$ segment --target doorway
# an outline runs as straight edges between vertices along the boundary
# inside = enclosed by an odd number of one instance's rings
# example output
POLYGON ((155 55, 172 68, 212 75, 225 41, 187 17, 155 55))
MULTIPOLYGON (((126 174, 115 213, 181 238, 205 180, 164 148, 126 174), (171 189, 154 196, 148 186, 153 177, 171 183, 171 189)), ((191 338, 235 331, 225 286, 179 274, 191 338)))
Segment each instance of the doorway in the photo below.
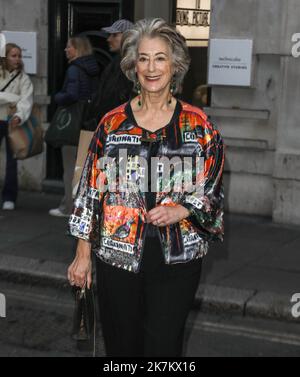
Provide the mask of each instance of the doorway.
MULTIPOLYGON (((48 0, 49 24, 49 37, 48 78, 48 92, 51 97, 51 103, 48 108, 48 122, 56 111, 56 106, 53 100, 53 96, 61 89, 67 67, 67 63, 64 51, 69 36, 79 34, 84 34, 90 39, 99 65, 102 70, 109 63, 111 56, 105 39, 100 32, 101 28, 110 25, 119 18, 124 18, 134 21, 134 0, 112 0, 108 1, 98 0, 48 0)), ((47 151, 46 180, 55 181, 61 181, 63 174, 61 151, 48 146, 47 151)))

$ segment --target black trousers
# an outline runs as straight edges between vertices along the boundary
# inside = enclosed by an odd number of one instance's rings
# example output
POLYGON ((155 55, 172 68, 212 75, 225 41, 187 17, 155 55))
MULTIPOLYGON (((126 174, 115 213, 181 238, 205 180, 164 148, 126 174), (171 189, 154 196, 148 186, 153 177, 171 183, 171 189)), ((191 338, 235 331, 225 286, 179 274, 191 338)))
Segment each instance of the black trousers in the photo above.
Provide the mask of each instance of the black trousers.
POLYGON ((5 139, 6 147, 6 170, 3 190, 2 191, 2 198, 3 202, 8 201, 16 202, 18 191, 17 163, 17 160, 13 158, 13 154, 10 147, 8 139, 8 126, 7 122, 0 121, 0 147, 1 145, 2 139, 5 139))
POLYGON ((112 357, 139 357, 143 356, 150 357, 180 357, 182 352, 185 323, 193 302, 200 278, 202 261, 198 260, 172 265, 165 265, 160 244, 157 238, 147 238, 140 272, 136 274, 108 265, 97 258, 97 285, 101 320, 107 356, 112 357))

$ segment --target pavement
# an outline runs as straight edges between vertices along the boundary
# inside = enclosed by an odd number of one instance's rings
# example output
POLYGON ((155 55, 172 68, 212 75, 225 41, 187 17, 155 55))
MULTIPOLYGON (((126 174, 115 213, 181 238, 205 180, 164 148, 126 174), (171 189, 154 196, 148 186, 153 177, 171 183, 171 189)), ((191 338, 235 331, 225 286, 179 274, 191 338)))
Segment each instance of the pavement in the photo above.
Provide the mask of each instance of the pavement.
MULTIPOLYGON (((300 227, 275 224, 268 218, 229 214, 225 215, 225 238, 223 243, 212 244, 208 254, 204 260, 202 277, 195 300, 194 310, 204 313, 229 313, 251 318, 257 317, 296 323, 300 323, 300 309, 298 318, 292 315, 292 296, 296 293, 300 293, 300 227)), ((1 282, 8 282, 33 285, 67 292, 70 290, 66 277, 67 268, 73 258, 75 250, 75 240, 67 235, 67 219, 48 216, 48 210, 57 206, 60 199, 59 195, 33 192, 20 192, 16 211, 10 212, 0 210, 0 293, 1 291, 1 282)), ((56 305, 64 305, 58 301, 56 305)))

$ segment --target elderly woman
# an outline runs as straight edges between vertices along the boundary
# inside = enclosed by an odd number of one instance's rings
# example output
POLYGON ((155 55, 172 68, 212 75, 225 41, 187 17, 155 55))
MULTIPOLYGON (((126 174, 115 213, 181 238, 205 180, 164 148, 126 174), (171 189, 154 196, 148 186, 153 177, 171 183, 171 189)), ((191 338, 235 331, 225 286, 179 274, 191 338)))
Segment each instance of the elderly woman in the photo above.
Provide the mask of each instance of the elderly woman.
POLYGON ((141 20, 123 36, 121 69, 133 81, 138 93, 137 97, 110 112, 102 119, 91 143, 70 223, 71 234, 79 239, 76 256, 68 271, 68 278, 72 286, 91 285, 91 249, 96 253, 97 282, 101 319, 107 356, 180 356, 182 352, 184 326, 195 296, 200 277, 202 257, 207 253, 209 241, 223 238, 223 205, 222 174, 224 162, 222 141, 218 133, 208 121, 206 115, 199 109, 177 100, 174 96, 181 86, 189 65, 188 50, 183 37, 162 19, 141 20), (177 165, 186 158, 196 161, 197 157, 204 159, 203 169, 197 170, 192 163, 180 171, 177 165), (179 190, 180 185, 174 183, 186 179, 189 169, 195 184, 186 184, 179 190), (171 158, 170 178, 167 183, 163 173, 168 164, 171 158), (127 156, 126 171, 124 171, 124 156, 127 156))

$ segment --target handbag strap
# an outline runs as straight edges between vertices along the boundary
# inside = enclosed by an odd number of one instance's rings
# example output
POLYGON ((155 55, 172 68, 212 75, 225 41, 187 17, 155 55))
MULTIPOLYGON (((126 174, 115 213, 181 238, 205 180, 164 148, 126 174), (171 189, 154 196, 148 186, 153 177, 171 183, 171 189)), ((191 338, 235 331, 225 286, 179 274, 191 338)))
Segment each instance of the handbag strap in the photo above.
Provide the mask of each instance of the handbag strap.
POLYGON ((94 294, 93 287, 91 287, 92 293, 93 306, 94 316, 94 320, 93 337, 93 356, 95 359, 96 355, 96 339, 97 325, 96 320, 97 322, 96 314, 96 310, 95 299, 94 294))
POLYGON ((4 92, 8 87, 21 73, 21 71, 20 71, 4 86, 0 91, 0 92, 4 92))

